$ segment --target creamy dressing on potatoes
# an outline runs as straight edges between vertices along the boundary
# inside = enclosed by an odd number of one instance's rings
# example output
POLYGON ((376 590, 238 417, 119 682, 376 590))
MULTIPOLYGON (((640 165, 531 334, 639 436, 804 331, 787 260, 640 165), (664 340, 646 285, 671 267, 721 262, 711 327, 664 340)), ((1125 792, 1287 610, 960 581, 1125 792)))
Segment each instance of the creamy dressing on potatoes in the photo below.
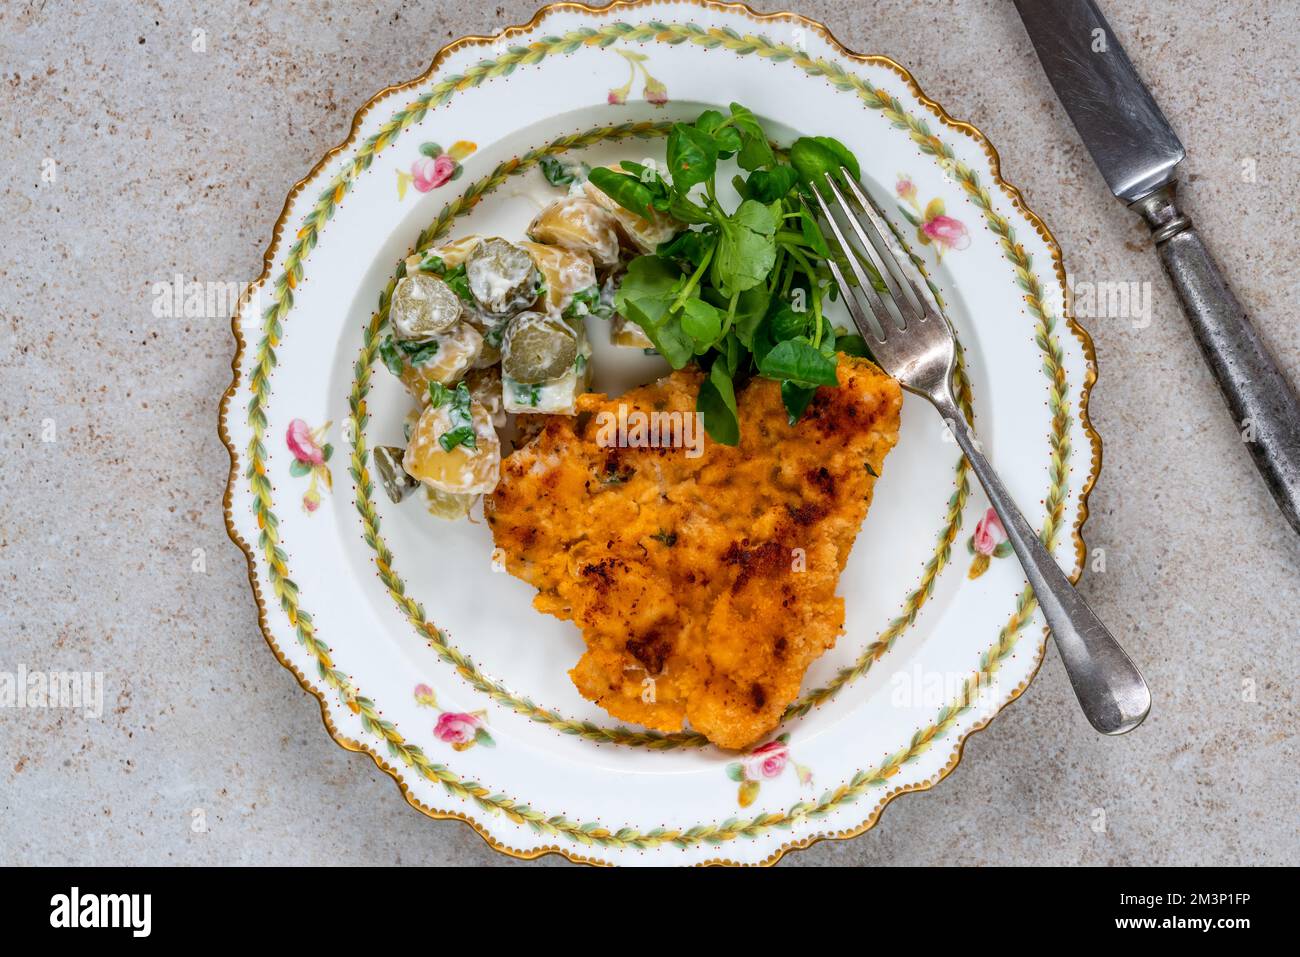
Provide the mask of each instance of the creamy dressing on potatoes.
POLYGON ((528 230, 529 237, 537 242, 562 247, 578 253, 587 253, 597 268, 610 268, 619 262, 620 248, 617 219, 609 211, 593 202, 583 194, 570 196, 550 204, 534 219, 528 230))
POLYGON ((483 348, 483 336, 468 322, 461 321, 445 332, 432 336, 429 340, 437 343, 438 348, 428 359, 416 365, 407 360, 403 366, 401 380, 411 394, 421 402, 428 402, 428 388, 431 381, 450 386, 459 381, 475 362, 483 348))
POLYGON ((545 311, 562 314, 572 301, 575 293, 597 285, 597 276, 591 256, 586 253, 529 241, 522 241, 518 245, 529 252, 541 273, 546 286, 542 301, 545 311))
MULTIPOLYGON (((683 228, 683 224, 664 213, 656 212, 653 218, 648 220, 624 208, 588 180, 583 187, 585 194, 592 202, 606 210, 614 217, 624 238, 640 252, 646 254, 654 252, 660 243, 667 241, 683 228)), ((620 173, 626 173, 619 164, 610 164, 608 168, 620 173)))
POLYGON ((576 413, 578 397, 587 391, 590 379, 590 360, 592 349, 584 331, 578 330, 578 353, 573 365, 564 375, 546 382, 533 384, 519 382, 503 374, 502 379, 502 393, 505 412, 513 413, 537 413, 571 415, 576 413))
POLYGON ((408 474, 432 488, 443 492, 473 495, 493 491, 499 479, 501 458, 500 441, 490 414, 478 403, 470 402, 470 413, 475 439, 475 448, 457 445, 448 450, 442 448, 439 439, 453 429, 450 403, 426 406, 415 426, 402 465, 408 474))
MULTIPOLYGON (((602 192, 576 181, 566 196, 545 203, 520 241, 471 233, 407 258, 409 274, 436 276, 464 295, 458 320, 450 328, 426 335, 432 323, 412 324, 390 315, 394 332, 409 342, 436 343, 436 349, 422 351, 417 363, 405 352, 400 379, 421 407, 412 415, 401 467, 424 487, 430 513, 446 519, 463 517, 476 497, 496 488, 501 466, 501 441, 496 430, 508 426, 509 415, 573 415, 589 386, 592 349, 581 318, 595 305, 595 295, 604 294, 603 305, 610 307, 620 263, 631 250, 650 251, 682 227, 667 217, 646 220, 620 208, 602 192), (566 323, 577 333, 577 353, 571 365, 555 378, 533 384, 514 380, 501 369, 501 344, 508 328, 530 310, 566 323), (475 449, 459 444, 444 450, 438 440, 454 428, 448 403, 431 404, 430 382, 453 389, 464 380, 469 391, 475 449), (519 252, 532 261, 535 279, 520 267, 519 252), (535 282, 537 294, 524 304, 535 282)), ((651 348, 650 341, 636 325, 615 316, 610 327, 611 342, 633 348, 651 348)))

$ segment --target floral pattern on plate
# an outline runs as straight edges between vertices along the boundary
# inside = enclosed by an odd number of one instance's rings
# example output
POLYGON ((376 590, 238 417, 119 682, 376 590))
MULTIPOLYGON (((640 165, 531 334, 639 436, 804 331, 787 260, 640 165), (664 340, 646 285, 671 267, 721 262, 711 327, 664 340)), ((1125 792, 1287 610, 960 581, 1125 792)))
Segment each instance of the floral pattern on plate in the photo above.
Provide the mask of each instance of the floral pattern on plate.
POLYGON ((477 744, 487 747, 495 747, 495 742, 486 728, 485 711, 465 712, 442 711, 437 704, 436 693, 428 684, 418 684, 414 690, 415 700, 419 705, 441 711, 433 733, 440 741, 450 744, 454 751, 465 751, 477 744))
POLYGON ((613 51, 629 62, 630 75, 628 80, 623 86, 609 89, 607 96, 607 104, 620 106, 625 104, 640 71, 644 79, 642 94, 645 101, 657 107, 664 106, 668 101, 667 86, 650 74, 644 64, 649 58, 644 54, 629 50, 618 49, 613 51))
MULTIPOLYGON (((956 229, 932 216, 931 229, 958 246, 967 228, 959 275, 942 274, 938 282, 1020 323, 985 323, 979 360, 988 389, 1010 414, 998 455, 1019 470, 1045 468, 1040 531, 1066 568, 1082 568, 1085 497, 1100 464, 1100 444, 1087 422, 1086 403, 1094 373, 1087 335, 1062 313, 1061 258, 1046 228, 997 174, 990 147, 974 129, 948 122, 940 107, 919 97, 905 69, 884 57, 850 57, 819 27, 791 16, 763 19, 702 0, 658 0, 601 11, 555 6, 503 38, 488 59, 481 37, 452 43, 429 74, 375 98, 351 138, 290 194, 258 282, 271 305, 237 314, 236 378, 222 403, 221 430, 232 459, 226 520, 231 536, 247 555, 263 629, 275 655, 319 701, 330 732, 344 747, 368 753, 424 814, 466 820, 496 849, 522 859, 556 851, 573 860, 606 863, 771 863, 793 848, 866 831, 893 796, 935 785, 958 761, 961 742, 1021 693, 1042 659, 1041 645, 1025 647, 1042 622, 1010 562, 996 563, 975 583, 949 564, 946 548, 981 511, 967 507, 968 472, 957 471, 937 556, 924 566, 922 597, 947 567, 961 580, 935 611, 924 643, 896 640, 921 603, 906 599, 900 614, 886 602, 855 617, 851 636, 878 669, 964 669, 976 632, 991 641, 960 694, 935 713, 927 703, 902 713, 885 696, 866 696, 817 734, 797 734, 799 753, 828 785, 824 795, 735 817, 719 814, 718 773, 741 756, 694 750, 689 738, 563 718, 564 728, 541 720, 558 712, 521 674, 519 699, 538 715, 512 725, 511 747, 450 754, 444 736, 467 740, 476 723, 448 718, 440 736, 411 696, 379 701, 356 688, 411 687, 406 677, 386 673, 375 648, 407 643, 411 636, 375 619, 362 628, 338 627, 352 613, 365 617, 370 578, 324 562, 336 539, 350 555, 360 537, 378 538, 379 512, 364 499, 372 480, 357 438, 347 455, 362 521, 318 521, 288 504, 302 489, 277 490, 268 437, 282 435, 295 411, 310 423, 338 417, 336 394, 322 387, 322 368, 351 353, 377 290, 360 267, 389 234, 337 228, 345 197, 353 210, 399 204, 389 179, 361 175, 372 168, 405 173, 415 156, 391 148, 398 137, 441 139, 434 126, 452 127, 481 144, 485 174, 479 186, 442 189, 447 211, 468 206, 499 185, 486 168, 518 157, 495 145, 515 131, 510 108, 522 83, 543 85, 558 114, 587 109, 614 119, 601 83, 570 83, 576 67, 595 77, 612 68, 611 51, 652 51, 657 75, 673 75, 674 102, 713 102, 723 70, 756 93, 778 121, 802 130, 811 104, 833 129, 859 130, 872 147, 864 168, 871 183, 888 183, 906 168, 922 196, 964 197, 965 222, 956 229), (573 752, 564 786, 592 803, 565 815, 566 796, 543 798, 526 755, 573 752), (1030 331, 1042 353, 1021 364, 1005 343, 1030 331), (470 91, 477 91, 499 109, 470 109, 470 91), (789 43, 789 30, 807 27, 806 48, 789 43), (617 772, 625 767, 639 775, 633 790, 617 772), (708 774, 681 774, 704 759, 708 774), (286 325, 304 333, 282 339, 286 325)), ((389 587, 404 615, 481 695, 477 672, 436 630, 454 611, 435 581, 411 582, 409 593, 389 587), (428 631, 420 597, 430 598, 428 631)), ((538 132, 559 153, 575 150, 573 126, 538 132)), ((934 473, 894 476, 908 506, 927 506, 910 485, 934 473)), ((363 423, 382 396, 362 396, 348 423, 363 423)), ((791 720, 826 724, 818 697, 791 720)), ((395 555, 409 575, 423 566, 409 543, 395 555)), ((637 138, 649 127, 629 112, 615 128, 637 138)), ((508 669, 514 659, 486 657, 497 648, 475 646, 475 659, 508 669)), ((764 797, 772 800, 795 784, 776 780, 764 797)), ((866 670, 848 659, 843 673, 859 679, 866 670)))
POLYGON ((963 250, 970 246, 971 240, 967 227, 959 220, 946 214, 945 204, 942 199, 934 198, 922 208, 917 196, 918 190, 912 179, 905 174, 900 174, 896 186, 896 193, 903 202, 898 207, 906 219, 915 227, 918 241, 923 245, 934 245, 937 260, 941 260, 944 250, 963 250))
POLYGON ((327 463, 334 451, 333 445, 323 441, 332 423, 328 421, 318 429, 313 430, 303 419, 295 418, 290 423, 286 433, 286 444, 294 460, 290 466, 290 474, 295 477, 310 476, 310 484, 302 499, 302 508, 309 513, 315 513, 321 502, 321 485, 327 491, 332 490, 332 479, 327 463))
POLYGON ((1012 554, 1013 550, 1001 521, 994 509, 989 508, 978 523, 974 532, 967 542, 968 550, 974 557, 968 573, 968 578, 975 579, 981 576, 988 568, 992 558, 1003 558, 1012 554))
POLYGON ((459 178, 463 172, 462 162, 477 149, 476 143, 464 140, 456 141, 446 152, 437 142, 424 142, 419 148, 420 155, 411 165, 409 171, 397 170, 397 188, 399 201, 405 197, 408 187, 414 187, 419 193, 427 193, 459 178))
POLYGON ((785 733, 748 753, 739 761, 727 765, 726 772, 730 779, 740 784, 738 792, 738 803, 742 808, 751 805, 758 795, 762 781, 780 777, 788 766, 793 767, 801 787, 811 785, 812 775, 810 769, 794 761, 790 754, 789 743, 790 735, 785 733))

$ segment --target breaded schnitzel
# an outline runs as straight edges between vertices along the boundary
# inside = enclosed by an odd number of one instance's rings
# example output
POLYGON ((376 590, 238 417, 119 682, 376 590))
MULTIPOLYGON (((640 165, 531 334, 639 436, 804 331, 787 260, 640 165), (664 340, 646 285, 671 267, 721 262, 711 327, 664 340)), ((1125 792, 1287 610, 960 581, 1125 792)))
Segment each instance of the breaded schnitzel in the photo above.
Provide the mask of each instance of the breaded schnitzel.
POLYGON ((844 602, 834 591, 870 502, 874 481, 897 438, 901 397, 899 385, 866 360, 840 357, 838 388, 819 388, 800 423, 790 427, 776 382, 755 377, 737 398, 743 434, 738 448, 705 441, 703 454, 692 458, 684 448, 604 447, 598 440, 605 414, 632 411, 693 414, 701 373, 687 369, 613 399, 595 393, 580 397, 578 418, 550 416, 538 435, 503 461, 500 485, 486 501, 486 515, 509 572, 538 588, 534 607, 580 626, 588 649, 569 674, 580 692, 616 717, 663 731, 680 731, 686 722, 720 747, 738 749, 754 744, 776 726, 813 660, 833 646, 844 625, 844 602))

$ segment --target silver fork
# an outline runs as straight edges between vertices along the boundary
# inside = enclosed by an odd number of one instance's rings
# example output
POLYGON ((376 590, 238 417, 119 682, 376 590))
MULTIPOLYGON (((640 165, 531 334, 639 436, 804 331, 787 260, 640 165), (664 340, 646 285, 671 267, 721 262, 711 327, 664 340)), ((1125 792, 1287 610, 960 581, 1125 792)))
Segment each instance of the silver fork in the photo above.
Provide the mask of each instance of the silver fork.
POLYGON ((1151 705, 1150 690, 1131 660, 1081 597, 1021 513, 985 456, 977 439, 958 407, 950 384, 956 361, 955 337, 946 319, 912 278, 913 267, 905 251, 898 247, 880 211, 845 169, 840 172, 862 215, 857 215, 831 173, 825 175, 825 189, 813 187, 815 199, 857 283, 851 287, 835 257, 827 261, 857 327, 883 370, 909 391, 926 398, 943 416, 1000 518, 1047 620, 1082 710, 1093 727, 1104 734, 1122 734, 1140 725, 1151 705), (875 287, 855 250, 864 252, 888 291, 883 295, 875 287), (834 212, 838 211, 857 240, 856 247, 847 238, 834 212))

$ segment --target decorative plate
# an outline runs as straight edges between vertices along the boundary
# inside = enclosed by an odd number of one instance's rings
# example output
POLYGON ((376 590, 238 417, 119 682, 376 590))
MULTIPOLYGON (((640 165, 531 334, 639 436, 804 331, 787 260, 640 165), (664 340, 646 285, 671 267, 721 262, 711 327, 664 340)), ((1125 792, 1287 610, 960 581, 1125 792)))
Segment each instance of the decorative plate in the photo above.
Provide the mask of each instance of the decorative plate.
MULTIPOLYGON (((576 861, 625 864, 772 863, 790 849, 865 832, 897 794, 931 787, 956 766, 964 740, 1024 691, 1042 660, 1046 632, 1019 566, 939 416, 915 397, 904 401, 900 442, 888 461, 839 587, 848 607, 846 634, 807 674, 802 693, 771 738, 748 754, 722 753, 693 733, 663 734, 620 724, 577 694, 566 674, 584 647, 577 628, 531 609, 532 588, 493 569, 491 536, 482 521, 440 522, 411 502, 393 507, 378 488, 369 450, 401 440, 405 395, 378 359, 379 302, 392 290, 398 263, 416 248, 469 232, 519 237, 547 188, 538 165, 548 155, 595 162, 662 157, 667 124, 736 100, 757 111, 777 139, 799 133, 836 135, 859 156, 865 185, 888 211, 943 300, 965 350, 960 392, 1001 475, 1063 565, 1077 576, 1086 554, 1079 534, 1101 453, 1085 409, 1095 370, 1089 337, 1065 316, 1064 271, 1052 235, 998 174, 998 156, 977 129, 949 118, 892 59, 849 53, 820 24, 789 14, 758 16, 742 5, 648 0, 598 10, 561 3, 494 38, 465 38, 444 48, 423 77, 385 90, 360 109, 347 142, 332 150, 290 194, 266 255, 266 269, 237 312, 235 378, 221 405, 221 432, 233 459, 225 508, 230 535, 245 550, 265 636, 276 656, 320 702, 328 731, 344 748, 369 753, 419 811, 466 821, 495 848, 521 858, 556 852, 576 861)), ((655 378, 657 359, 640 357, 617 374, 655 378)), ((608 354, 595 335, 597 386, 608 354)))

